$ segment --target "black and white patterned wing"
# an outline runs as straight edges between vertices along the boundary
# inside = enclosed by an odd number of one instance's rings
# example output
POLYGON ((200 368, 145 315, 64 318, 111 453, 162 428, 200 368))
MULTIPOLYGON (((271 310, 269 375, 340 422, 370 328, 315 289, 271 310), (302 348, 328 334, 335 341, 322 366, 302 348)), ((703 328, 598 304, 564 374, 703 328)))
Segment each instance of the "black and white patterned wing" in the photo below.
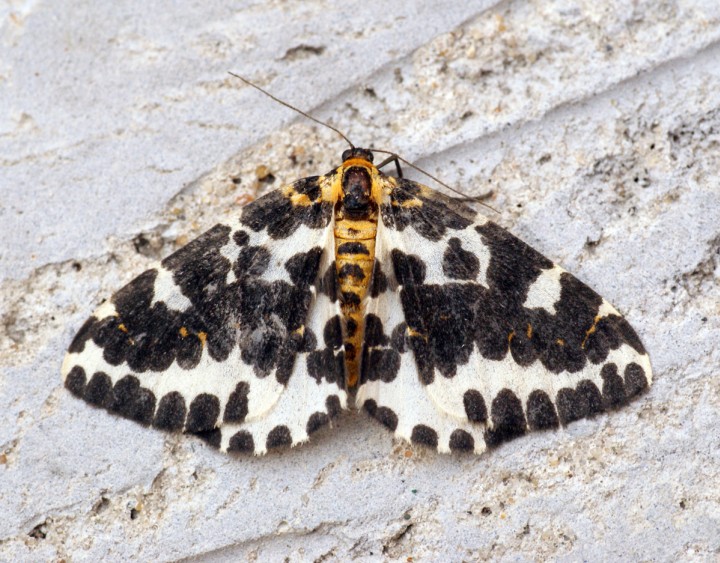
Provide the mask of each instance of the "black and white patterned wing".
POLYGON ((193 433, 224 451, 265 452, 273 447, 300 443, 344 408, 347 400, 342 361, 318 363, 317 356, 335 357, 342 339, 332 331, 339 323, 340 307, 323 292, 323 276, 333 262, 332 204, 322 201, 322 177, 305 179, 273 192, 242 208, 241 218, 232 224, 219 224, 125 286, 90 317, 73 340, 61 369, 65 385, 72 393, 91 404, 158 429, 193 433))
POLYGON ((383 200, 377 238, 376 261, 377 278, 367 311, 368 317, 359 404, 404 439, 436 447, 439 451, 468 450, 479 452, 532 430, 554 428, 622 405, 652 384, 650 361, 636 333, 625 319, 597 293, 517 238, 464 205, 422 185, 400 179, 383 200))

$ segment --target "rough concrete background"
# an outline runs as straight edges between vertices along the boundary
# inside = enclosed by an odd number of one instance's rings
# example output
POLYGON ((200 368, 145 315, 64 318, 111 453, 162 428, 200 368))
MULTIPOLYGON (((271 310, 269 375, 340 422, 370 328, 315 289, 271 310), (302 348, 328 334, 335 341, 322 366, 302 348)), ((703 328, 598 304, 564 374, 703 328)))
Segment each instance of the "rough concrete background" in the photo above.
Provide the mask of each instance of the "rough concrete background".
POLYGON ((637 0, 478 1, 311 2, 96 3, 16 1, 0 5, 0 511, 0 560, 56 560, 337 561, 599 560, 715 560, 720 553, 720 66, 720 5, 714 0, 637 0), (651 354, 657 380, 649 394, 619 412, 574 424, 564 431, 529 435, 482 457, 442 456, 394 442, 382 427, 361 414, 349 414, 307 446, 262 458, 226 458, 193 438, 161 434, 87 406, 60 387, 59 366, 71 336, 100 301, 149 266, 259 194, 302 176, 325 172, 338 162, 344 143, 227 76, 234 69, 346 131, 356 144, 392 148, 470 195, 491 191, 499 222, 569 269, 625 312, 651 354), (273 174, 261 182, 260 165, 273 174))

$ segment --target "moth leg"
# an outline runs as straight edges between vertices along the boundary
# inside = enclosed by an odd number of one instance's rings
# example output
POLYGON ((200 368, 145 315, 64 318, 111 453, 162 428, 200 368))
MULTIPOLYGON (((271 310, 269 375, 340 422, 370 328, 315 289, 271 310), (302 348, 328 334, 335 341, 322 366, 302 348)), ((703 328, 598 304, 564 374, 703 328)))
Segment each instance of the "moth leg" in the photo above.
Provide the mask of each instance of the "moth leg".
POLYGON ((378 165, 377 164, 377 169, 380 169, 393 161, 395 163, 397 175, 398 178, 404 178, 403 174, 398 156, 393 154, 389 156, 378 165))

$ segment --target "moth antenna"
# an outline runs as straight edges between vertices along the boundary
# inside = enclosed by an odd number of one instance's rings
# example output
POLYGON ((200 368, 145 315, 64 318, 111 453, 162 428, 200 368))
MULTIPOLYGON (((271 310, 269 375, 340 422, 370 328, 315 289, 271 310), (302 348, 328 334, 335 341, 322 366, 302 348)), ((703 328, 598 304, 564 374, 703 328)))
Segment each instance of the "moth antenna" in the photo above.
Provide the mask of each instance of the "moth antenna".
POLYGON ((400 161, 404 164, 430 178, 440 185, 455 193, 459 194, 464 200, 471 200, 476 202, 498 214, 499 214, 499 211, 481 200, 488 195, 484 195, 473 197, 469 197, 462 192, 450 186, 431 174, 400 156, 395 152, 374 148, 370 148, 371 152, 378 152, 390 155, 392 157, 400 161))
POLYGON ((231 71, 227 71, 230 75, 241 80, 246 84, 254 88, 270 98, 274 101, 325 127, 329 128, 340 136, 349 144, 351 149, 355 149, 355 145, 348 139, 348 137, 339 130, 333 126, 316 118, 294 106, 278 98, 259 86, 247 79, 231 71))

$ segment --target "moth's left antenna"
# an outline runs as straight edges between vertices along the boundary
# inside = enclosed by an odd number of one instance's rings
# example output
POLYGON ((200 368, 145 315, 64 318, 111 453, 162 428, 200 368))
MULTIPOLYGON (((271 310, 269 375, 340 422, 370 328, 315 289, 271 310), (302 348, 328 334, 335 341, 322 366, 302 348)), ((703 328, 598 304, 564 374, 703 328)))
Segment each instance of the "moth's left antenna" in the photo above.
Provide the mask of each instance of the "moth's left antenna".
POLYGON ((294 111, 311 120, 332 130, 342 137, 350 146, 353 150, 355 146, 348 138, 348 137, 339 130, 333 126, 320 120, 290 104, 278 98, 249 80, 233 72, 228 71, 230 75, 239 79, 248 85, 256 89, 278 103, 294 111))

